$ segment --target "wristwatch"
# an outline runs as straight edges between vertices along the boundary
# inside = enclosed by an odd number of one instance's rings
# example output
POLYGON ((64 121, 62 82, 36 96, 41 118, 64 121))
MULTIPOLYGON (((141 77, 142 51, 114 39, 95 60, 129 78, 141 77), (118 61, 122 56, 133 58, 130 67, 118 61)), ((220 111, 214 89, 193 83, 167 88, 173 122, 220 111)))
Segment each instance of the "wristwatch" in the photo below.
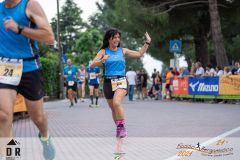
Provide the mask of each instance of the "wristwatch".
POLYGON ((24 26, 22 25, 18 25, 18 34, 21 34, 24 28, 24 26))

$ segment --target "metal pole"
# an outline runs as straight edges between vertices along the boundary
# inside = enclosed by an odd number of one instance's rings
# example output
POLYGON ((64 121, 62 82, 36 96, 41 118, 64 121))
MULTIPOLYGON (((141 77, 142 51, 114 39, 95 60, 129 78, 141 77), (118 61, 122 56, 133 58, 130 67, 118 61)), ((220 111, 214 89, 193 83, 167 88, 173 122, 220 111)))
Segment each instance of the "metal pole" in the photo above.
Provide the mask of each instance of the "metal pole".
POLYGON ((60 17, 59 12, 59 0, 57 0, 57 38, 58 44, 59 60, 59 68, 60 66, 59 71, 60 69, 59 77, 60 75, 59 80, 59 87, 60 91, 59 94, 59 98, 62 99, 64 98, 64 86, 63 71, 62 55, 62 47, 60 39, 60 35, 59 22, 60 17))
POLYGON ((175 53, 174 51, 174 67, 176 68, 177 55, 176 51, 175 53))

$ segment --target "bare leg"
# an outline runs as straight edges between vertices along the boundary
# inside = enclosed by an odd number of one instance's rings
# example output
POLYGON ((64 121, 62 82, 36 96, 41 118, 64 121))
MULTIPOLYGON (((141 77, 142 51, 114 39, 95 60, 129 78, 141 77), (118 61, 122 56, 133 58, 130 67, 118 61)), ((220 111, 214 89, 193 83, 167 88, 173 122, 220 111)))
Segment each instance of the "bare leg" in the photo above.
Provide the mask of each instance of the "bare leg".
POLYGON ((99 93, 99 89, 97 88, 98 89, 94 89, 95 93, 96 101, 95 103, 98 107, 98 103, 99 93))
POLYGON ((48 137, 48 121, 46 113, 43 110, 43 97, 42 99, 35 101, 33 101, 26 99, 25 100, 28 110, 28 112, 30 116, 30 117, 35 124, 38 128, 40 132, 40 134, 44 137, 48 137))
POLYGON ((82 91, 81 94, 82 92, 81 97, 81 98, 85 98, 85 83, 82 83, 81 87, 82 91))
POLYGON ((78 90, 78 94, 81 99, 82 96, 82 84, 80 85, 79 83, 78 90))
POLYGON ((113 99, 107 99, 108 104, 112 112, 112 116, 114 123, 116 120, 116 115, 115 111, 113 107, 113 99))
POLYGON ((127 92, 126 90, 122 89, 117 89, 114 94, 113 101, 113 107, 115 111, 117 121, 119 119, 123 119, 125 118, 124 111, 122 104, 122 102, 127 92))
POLYGON ((72 89, 70 89, 66 92, 68 92, 68 97, 71 103, 72 101, 73 103, 73 97, 74 99, 73 94, 73 93, 72 89))
POLYGON ((93 105, 93 98, 94 86, 90 85, 89 85, 89 92, 91 101, 91 105, 93 105))
POLYGON ((12 135, 12 127, 13 113, 13 109, 16 99, 16 91, 11 89, 0 89, 0 137, 11 137, 12 135))

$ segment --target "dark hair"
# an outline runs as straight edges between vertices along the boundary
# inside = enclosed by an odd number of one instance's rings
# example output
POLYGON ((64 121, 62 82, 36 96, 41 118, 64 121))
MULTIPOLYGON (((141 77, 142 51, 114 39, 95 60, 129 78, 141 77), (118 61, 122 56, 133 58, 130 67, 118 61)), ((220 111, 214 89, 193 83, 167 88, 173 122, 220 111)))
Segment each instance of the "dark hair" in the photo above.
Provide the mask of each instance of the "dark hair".
MULTIPOLYGON (((108 30, 107 30, 104 36, 103 43, 101 44, 103 44, 101 48, 102 49, 104 49, 108 47, 109 45, 109 39, 112 38, 117 34, 119 34, 121 38, 121 34, 120 31, 119 31, 116 29, 110 29, 108 30)), ((117 47, 120 47, 120 43, 119 43, 117 47)))
POLYGON ((213 67, 211 66, 213 65, 209 64, 206 66, 211 69, 213 67))
POLYGON ((219 70, 222 70, 222 66, 218 65, 216 68, 219 70))

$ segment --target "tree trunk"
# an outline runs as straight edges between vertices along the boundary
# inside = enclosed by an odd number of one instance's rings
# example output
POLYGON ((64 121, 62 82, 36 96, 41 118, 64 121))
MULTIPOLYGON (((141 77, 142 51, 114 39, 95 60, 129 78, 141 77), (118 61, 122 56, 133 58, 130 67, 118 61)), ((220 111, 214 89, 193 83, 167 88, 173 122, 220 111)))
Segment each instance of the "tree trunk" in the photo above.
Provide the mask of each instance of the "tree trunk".
POLYGON ((217 0, 209 0, 209 9, 211 25, 212 38, 214 45, 214 53, 216 57, 217 66, 218 65, 223 66, 227 66, 229 65, 228 58, 226 54, 226 50, 225 50, 223 37, 221 29, 220 19, 218 10, 217 5, 217 0))
POLYGON ((208 46, 207 33, 205 33, 205 31, 201 25, 198 25, 198 27, 195 31, 194 35, 195 51, 196 61, 197 61, 201 62, 204 67, 208 65, 210 61, 209 60, 208 46))

